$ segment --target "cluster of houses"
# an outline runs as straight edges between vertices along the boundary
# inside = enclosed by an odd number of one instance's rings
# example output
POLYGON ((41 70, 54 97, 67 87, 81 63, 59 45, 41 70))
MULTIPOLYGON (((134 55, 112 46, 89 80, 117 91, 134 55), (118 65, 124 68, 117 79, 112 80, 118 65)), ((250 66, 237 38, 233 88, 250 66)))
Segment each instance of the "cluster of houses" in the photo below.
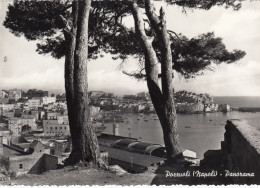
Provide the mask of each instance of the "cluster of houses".
POLYGON ((47 170, 56 169, 59 160, 59 156, 51 155, 55 151, 55 147, 51 143, 63 137, 70 135, 66 103, 56 101, 56 96, 48 96, 48 93, 44 92, 45 96, 30 96, 32 98, 24 97, 22 91, 16 89, 14 90, 4 90, 0 91, 0 159, 1 159, 0 163, 17 175, 24 173, 40 173, 47 170))
POLYGON ((149 113, 154 112, 154 108, 149 95, 148 93, 144 92, 137 93, 137 95, 125 95, 122 97, 115 97, 113 93, 106 93, 102 91, 93 91, 95 92, 90 92, 89 95, 90 104, 94 106, 100 107, 101 110, 108 111, 114 111, 126 113, 149 113))
POLYGON ((194 113, 207 112, 226 111, 230 111, 231 109, 229 105, 227 104, 215 104, 213 100, 213 97, 207 94, 198 94, 191 92, 184 91, 180 91, 175 93, 176 109, 177 112, 180 113, 194 113))
MULTIPOLYGON (((20 90, 14 89, 16 90, 4 90, 0 91, 0 166, 5 166, 17 175, 25 173, 40 173, 47 170, 56 169, 57 165, 67 158, 71 150, 71 145, 69 141, 70 131, 67 109, 66 100, 64 100, 64 95, 62 95, 58 98, 53 95, 49 97, 48 92, 44 91, 30 90, 26 93, 20 90)), ((89 112, 93 120, 93 124, 94 130, 98 133, 103 131, 105 127, 102 123, 94 122, 94 118, 98 116, 101 108, 90 105, 89 112)))
MULTIPOLYGON (((70 131, 66 101, 64 95, 57 96, 53 95, 49 96, 47 91, 30 90, 26 93, 20 90, 15 89, 13 90, 0 90, 0 166, 4 164, 9 169, 18 175, 24 173, 40 173, 47 170, 56 169, 57 165, 67 158, 71 150, 71 144, 68 140, 70 135, 70 131)), ((105 128, 103 122, 108 118, 113 121, 116 115, 122 112, 133 113, 146 113, 155 112, 153 107, 149 94, 145 92, 141 92, 136 95, 125 95, 122 97, 117 97, 112 93, 108 93, 101 91, 93 91, 88 93, 89 99, 89 111, 94 129, 97 133, 101 133, 105 128), (109 114, 115 114, 109 118, 109 114)), ((106 160, 109 153, 115 157, 110 157, 114 163, 118 163, 127 164, 126 167, 133 167, 133 163, 142 169, 148 165, 143 166, 138 162, 140 158, 145 158, 152 163, 160 161, 165 157, 165 149, 162 145, 141 142, 136 139, 119 137, 114 130, 114 136, 103 134, 99 134, 98 139, 103 152, 102 154, 106 160), (118 158, 118 153, 122 153, 121 157, 130 155, 133 157, 128 159, 118 158), (140 154, 138 146, 143 147, 140 154), (114 142, 111 146, 105 144, 114 142)), ((223 110, 230 111, 229 105, 218 105, 213 103, 213 98, 206 94, 197 94, 184 91, 180 91, 175 94, 175 98, 177 106, 177 112, 203 112, 223 110)))
MULTIPOLYGON (((101 110, 108 111, 114 111, 126 113, 151 113, 155 112, 153 105, 151 101, 149 93, 145 92, 141 92, 134 95, 125 95, 121 98, 115 97, 113 93, 106 93, 102 91, 95 91, 89 93, 89 99, 91 104, 97 107, 100 107, 101 110)), ((198 94, 191 92, 184 91, 180 91, 175 93, 174 98, 175 98, 176 106, 177 113, 195 113, 206 112, 227 111, 232 110, 228 104, 217 104, 213 102, 213 97, 207 94, 198 94)))

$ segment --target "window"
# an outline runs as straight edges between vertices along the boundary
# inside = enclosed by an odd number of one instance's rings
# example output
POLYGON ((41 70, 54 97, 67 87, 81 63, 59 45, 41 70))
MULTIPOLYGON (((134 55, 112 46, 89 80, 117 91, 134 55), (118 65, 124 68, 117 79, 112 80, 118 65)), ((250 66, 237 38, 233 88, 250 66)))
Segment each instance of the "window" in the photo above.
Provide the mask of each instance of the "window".
POLYGON ((57 127, 55 127, 55 130, 57 130, 57 127))
POLYGON ((19 164, 19 169, 22 169, 23 168, 23 164, 19 164))

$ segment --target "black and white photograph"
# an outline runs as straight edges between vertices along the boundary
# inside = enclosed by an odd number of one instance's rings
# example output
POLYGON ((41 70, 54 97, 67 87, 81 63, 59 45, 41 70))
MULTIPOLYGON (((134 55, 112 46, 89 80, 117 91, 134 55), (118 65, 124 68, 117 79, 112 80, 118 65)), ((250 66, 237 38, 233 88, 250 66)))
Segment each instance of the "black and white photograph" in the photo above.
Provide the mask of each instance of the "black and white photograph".
POLYGON ((260 185, 260 10, 260 1, 256 0, 1 0, 0 5, 0 186, 93 186, 138 186, 187 185, 192 186, 211 185, 260 185))

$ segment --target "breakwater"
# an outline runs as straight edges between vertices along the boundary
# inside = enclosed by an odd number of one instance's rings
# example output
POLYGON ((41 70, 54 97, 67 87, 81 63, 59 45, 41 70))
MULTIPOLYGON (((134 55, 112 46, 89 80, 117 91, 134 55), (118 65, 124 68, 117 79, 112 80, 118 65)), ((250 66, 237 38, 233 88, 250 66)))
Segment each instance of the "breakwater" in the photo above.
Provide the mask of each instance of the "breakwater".
POLYGON ((260 107, 240 107, 239 106, 238 111, 245 112, 260 112, 260 107))

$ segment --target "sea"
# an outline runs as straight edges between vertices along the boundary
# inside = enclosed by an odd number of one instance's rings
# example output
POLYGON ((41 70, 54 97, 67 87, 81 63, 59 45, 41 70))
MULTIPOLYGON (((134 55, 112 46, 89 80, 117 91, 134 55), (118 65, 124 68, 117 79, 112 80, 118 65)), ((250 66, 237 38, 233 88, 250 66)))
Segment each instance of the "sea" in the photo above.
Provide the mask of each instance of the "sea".
MULTIPOLYGON (((183 149, 188 149, 197 152, 197 158, 203 159, 204 153, 208 150, 216 150, 221 148, 221 143, 224 139, 225 127, 226 121, 229 119, 242 119, 246 120, 253 126, 260 130, 260 112, 244 112, 233 111, 225 113, 220 112, 197 114, 177 114, 177 120, 179 135, 180 142, 183 149)), ((143 114, 140 116, 139 114, 127 113, 128 114, 121 114, 125 121, 119 124, 119 135, 129 137, 137 138, 142 141, 160 144, 164 145, 162 131, 160 123, 156 114, 143 114)), ((247 107, 260 107, 260 97, 214 97, 214 102, 218 104, 229 104, 232 108, 247 107)), ((109 134, 113 134, 113 128, 112 124, 106 124, 107 127, 104 132, 109 134)))

